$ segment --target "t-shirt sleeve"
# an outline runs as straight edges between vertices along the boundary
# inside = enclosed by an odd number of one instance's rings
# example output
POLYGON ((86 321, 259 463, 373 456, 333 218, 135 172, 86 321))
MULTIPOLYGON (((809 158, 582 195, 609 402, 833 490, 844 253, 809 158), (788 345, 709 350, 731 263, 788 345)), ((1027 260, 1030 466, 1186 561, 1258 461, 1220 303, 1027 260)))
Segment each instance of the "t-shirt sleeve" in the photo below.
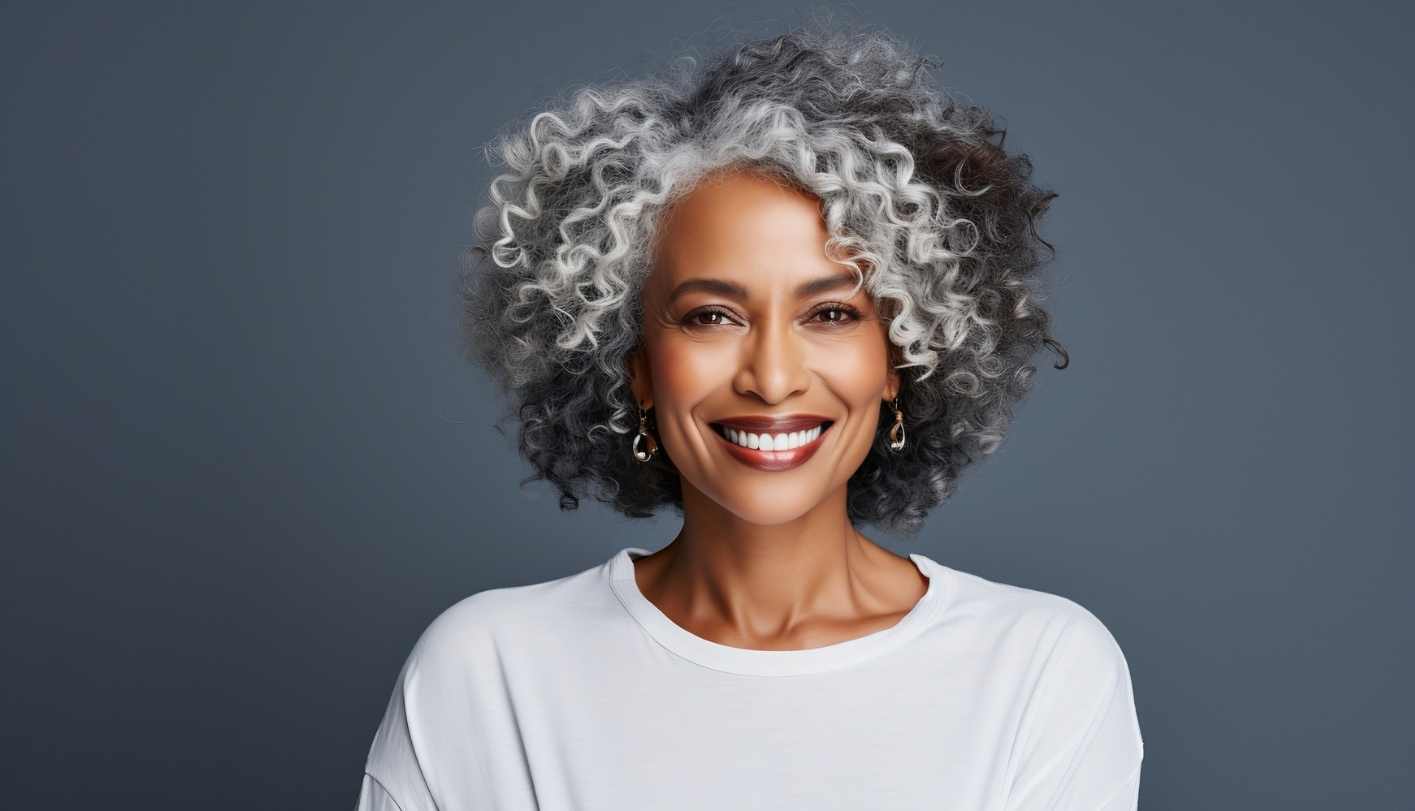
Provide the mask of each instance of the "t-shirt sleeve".
MULTIPOLYGON (((364 772, 400 811, 431 811, 454 808, 494 808, 507 804, 494 794, 496 786, 488 777, 499 763, 494 759, 501 752, 512 775, 522 766, 518 748, 496 746, 498 741, 518 742, 515 716, 509 707, 494 634, 495 590, 467 597, 441 613, 424 630, 402 666, 367 755, 364 772)), ((378 791, 364 792, 378 798, 378 791)))
POLYGON ((1025 708, 1013 752, 1007 811, 1134 811, 1138 806, 1138 792, 1143 749, 1128 664, 1116 640, 1097 617, 1072 602, 1072 615, 1049 648, 1025 708))
POLYGON ((401 807, 389 792, 371 775, 364 773, 355 811, 402 811, 401 807))
POLYGON ((437 811, 437 806, 431 795, 424 770, 415 747, 409 721, 407 686, 411 670, 417 666, 416 650, 403 665, 382 719, 375 733, 366 762, 364 775, 355 811, 437 811))

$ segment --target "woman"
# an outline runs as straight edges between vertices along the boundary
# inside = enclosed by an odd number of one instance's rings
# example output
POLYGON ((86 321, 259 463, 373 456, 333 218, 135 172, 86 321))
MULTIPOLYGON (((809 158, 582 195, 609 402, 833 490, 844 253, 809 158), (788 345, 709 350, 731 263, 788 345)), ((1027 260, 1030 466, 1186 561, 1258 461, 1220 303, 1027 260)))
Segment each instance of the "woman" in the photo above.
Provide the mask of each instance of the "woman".
POLYGON ((481 591, 433 620, 406 661, 367 760, 359 809, 1135 809, 1143 751, 1126 660, 1107 628, 1081 605, 1059 596, 988 581, 915 553, 898 557, 858 531, 864 522, 911 533, 952 490, 962 467, 996 448, 1034 370, 1027 360, 1052 341, 1033 286, 1045 244, 1034 228, 1052 195, 1032 186, 1027 157, 1007 154, 986 110, 956 103, 925 82, 927 64, 888 36, 796 33, 745 47, 701 72, 579 92, 565 110, 543 112, 500 147, 509 169, 492 183, 479 255, 467 292, 469 333, 484 364, 511 395, 521 422, 520 449, 571 510, 586 492, 633 517, 667 504, 682 511, 682 531, 659 551, 626 546, 601 565, 549 582, 481 591))

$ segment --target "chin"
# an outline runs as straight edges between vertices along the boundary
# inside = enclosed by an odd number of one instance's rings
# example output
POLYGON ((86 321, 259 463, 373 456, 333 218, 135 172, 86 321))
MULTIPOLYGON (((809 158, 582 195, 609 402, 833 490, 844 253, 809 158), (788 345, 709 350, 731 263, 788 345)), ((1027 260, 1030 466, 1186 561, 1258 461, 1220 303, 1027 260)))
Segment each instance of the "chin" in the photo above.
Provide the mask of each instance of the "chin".
POLYGON ((716 500, 722 508, 744 522, 760 526, 773 526, 789 523, 807 514, 825 499, 825 495, 815 493, 812 488, 804 487, 794 488, 799 492, 783 493, 780 488, 765 488, 751 494, 737 493, 716 500))

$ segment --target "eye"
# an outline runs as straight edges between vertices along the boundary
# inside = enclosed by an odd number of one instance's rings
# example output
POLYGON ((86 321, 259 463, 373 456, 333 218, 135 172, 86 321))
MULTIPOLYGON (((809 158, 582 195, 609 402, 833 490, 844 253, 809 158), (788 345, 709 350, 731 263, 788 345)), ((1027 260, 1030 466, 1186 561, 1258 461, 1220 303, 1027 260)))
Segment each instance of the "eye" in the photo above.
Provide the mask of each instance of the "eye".
POLYGON ((823 315, 832 316, 822 319, 822 323, 837 325, 848 325, 861 319, 861 312, 856 308, 850 305, 842 303, 830 303, 823 306, 812 313, 809 317, 813 319, 823 315))
POLYGON ((701 308, 690 313, 682 319, 682 324, 691 327, 709 327, 722 326, 733 323, 731 314, 725 310, 718 308, 701 308))
MULTIPOLYGON (((862 314, 860 310, 848 304, 842 303, 829 303, 818 308, 809 315, 807 320, 838 327, 848 326, 862 319, 862 314)), ((684 316, 681 323, 690 328, 706 328, 732 325, 736 323, 734 316, 727 310, 714 307, 706 307, 694 311, 684 316)))

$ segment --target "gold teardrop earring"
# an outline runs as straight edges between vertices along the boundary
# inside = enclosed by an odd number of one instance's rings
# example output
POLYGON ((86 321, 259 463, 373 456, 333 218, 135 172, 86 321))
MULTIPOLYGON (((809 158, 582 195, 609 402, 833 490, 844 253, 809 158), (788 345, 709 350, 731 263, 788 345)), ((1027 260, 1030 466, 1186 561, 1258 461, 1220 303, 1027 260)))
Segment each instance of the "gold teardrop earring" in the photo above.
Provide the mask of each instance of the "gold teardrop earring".
POLYGON ((895 397, 893 402, 895 413, 894 423, 889 431, 889 447, 892 451, 899 452, 905 447, 906 437, 903 421, 903 413, 899 406, 898 397, 895 397))
POLYGON ((639 430, 633 441, 632 449, 634 457, 641 463, 646 463, 650 461, 658 450, 658 444, 648 430, 647 421, 647 411, 640 405, 639 410, 639 430), (641 443, 646 444, 647 450, 640 449, 641 443))

